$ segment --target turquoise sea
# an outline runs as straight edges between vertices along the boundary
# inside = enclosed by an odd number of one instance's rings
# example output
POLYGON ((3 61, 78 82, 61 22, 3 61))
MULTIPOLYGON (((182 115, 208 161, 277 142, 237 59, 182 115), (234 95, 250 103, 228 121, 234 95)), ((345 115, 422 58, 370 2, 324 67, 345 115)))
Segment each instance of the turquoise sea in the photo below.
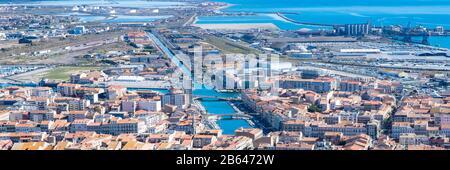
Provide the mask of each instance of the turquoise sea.
POLYGON ((363 23, 369 21, 376 25, 389 25, 394 24, 405 25, 410 21, 415 25, 421 25, 432 28, 439 26, 450 27, 450 0, 362 0, 222 0, 220 1, 236 5, 224 10, 226 12, 292 12, 297 14, 286 15, 293 19, 308 22, 333 24, 352 23, 363 23))
MULTIPOLYGON (((320 23, 325 24, 337 24, 360 23, 372 22, 375 26, 398 25, 407 26, 410 21, 412 26, 419 25, 432 29, 442 25, 446 29, 450 29, 450 0, 352 0, 220 0, 218 1, 233 4, 234 6, 221 10, 228 13, 247 12, 253 12, 258 14, 253 16, 226 16, 200 17, 197 23, 201 24, 222 23, 272 23, 276 25, 281 29, 286 30, 311 29, 326 29, 326 27, 318 27, 295 24, 269 13, 280 12, 296 13, 294 14, 285 14, 289 18, 304 22, 320 23)), ((429 37, 430 44, 436 46, 450 48, 450 37, 429 37)))
MULTIPOLYGON (((450 37, 436 36, 432 36, 434 37, 429 37, 428 42, 429 40, 430 45, 432 45, 436 47, 446 48, 450 49, 450 37)), ((413 37, 413 40, 419 42, 423 39, 420 37, 413 37)))

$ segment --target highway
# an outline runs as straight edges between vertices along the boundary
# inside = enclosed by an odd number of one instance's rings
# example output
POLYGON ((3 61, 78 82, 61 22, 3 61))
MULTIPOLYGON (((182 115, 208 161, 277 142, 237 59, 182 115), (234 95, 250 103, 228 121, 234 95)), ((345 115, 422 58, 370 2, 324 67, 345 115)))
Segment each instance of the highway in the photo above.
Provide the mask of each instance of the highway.
POLYGON ((49 67, 44 67, 33 70, 8 76, 1 78, 3 79, 15 82, 22 83, 30 81, 30 80, 35 81, 39 81, 39 79, 33 79, 39 77, 35 75, 37 75, 42 74, 54 68, 51 66, 49 67))
POLYGON ((74 46, 70 46, 59 48, 50 52, 49 55, 54 54, 58 54, 66 52, 72 52, 84 50, 92 48, 97 47, 108 44, 114 43, 118 41, 118 40, 113 38, 111 39, 94 41, 83 44, 78 44, 74 46))
POLYGON ((194 14, 194 15, 190 17, 190 18, 187 22, 183 24, 183 27, 190 26, 188 25, 194 24, 197 18, 197 14, 194 14))

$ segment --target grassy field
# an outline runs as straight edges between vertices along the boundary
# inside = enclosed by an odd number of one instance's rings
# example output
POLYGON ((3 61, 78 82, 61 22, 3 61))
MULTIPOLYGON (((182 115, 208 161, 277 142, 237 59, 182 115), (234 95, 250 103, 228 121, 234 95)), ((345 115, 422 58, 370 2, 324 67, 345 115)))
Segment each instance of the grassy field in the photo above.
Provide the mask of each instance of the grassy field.
POLYGON ((43 78, 49 79, 52 80, 60 80, 65 81, 69 80, 71 74, 78 73, 83 71, 94 70, 99 70, 103 68, 104 67, 84 67, 86 66, 75 67, 69 66, 71 67, 60 67, 50 70, 46 73, 44 74, 43 78))
POLYGON ((209 36, 205 38, 205 41, 213 45, 226 53, 230 53, 247 54, 259 54, 262 53, 258 51, 258 50, 238 44, 234 42, 221 38, 213 36, 209 36))

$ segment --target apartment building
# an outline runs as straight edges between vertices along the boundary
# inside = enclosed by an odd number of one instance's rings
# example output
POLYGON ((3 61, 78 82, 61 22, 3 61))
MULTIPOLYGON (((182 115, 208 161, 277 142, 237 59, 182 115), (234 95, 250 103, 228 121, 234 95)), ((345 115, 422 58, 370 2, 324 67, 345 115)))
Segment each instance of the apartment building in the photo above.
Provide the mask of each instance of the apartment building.
POLYGON ((281 78, 279 81, 279 87, 285 89, 299 89, 310 90, 319 93, 323 93, 333 91, 337 89, 337 83, 336 79, 329 77, 321 77, 314 79, 302 79, 294 77, 291 77, 287 78, 281 78))

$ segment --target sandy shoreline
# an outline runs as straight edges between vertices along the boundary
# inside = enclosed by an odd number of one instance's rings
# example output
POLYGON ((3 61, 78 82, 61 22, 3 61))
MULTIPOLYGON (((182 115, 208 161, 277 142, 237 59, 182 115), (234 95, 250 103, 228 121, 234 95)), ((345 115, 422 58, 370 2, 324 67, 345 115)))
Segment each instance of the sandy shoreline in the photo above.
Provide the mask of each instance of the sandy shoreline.
POLYGON ((231 4, 227 3, 225 6, 221 6, 214 9, 219 10, 224 10, 224 9, 232 7, 237 5, 235 4, 231 4))
POLYGON ((270 23, 234 23, 232 24, 195 24, 191 25, 194 26, 199 27, 203 29, 222 30, 240 30, 259 29, 278 30, 280 29, 274 24, 270 23))

